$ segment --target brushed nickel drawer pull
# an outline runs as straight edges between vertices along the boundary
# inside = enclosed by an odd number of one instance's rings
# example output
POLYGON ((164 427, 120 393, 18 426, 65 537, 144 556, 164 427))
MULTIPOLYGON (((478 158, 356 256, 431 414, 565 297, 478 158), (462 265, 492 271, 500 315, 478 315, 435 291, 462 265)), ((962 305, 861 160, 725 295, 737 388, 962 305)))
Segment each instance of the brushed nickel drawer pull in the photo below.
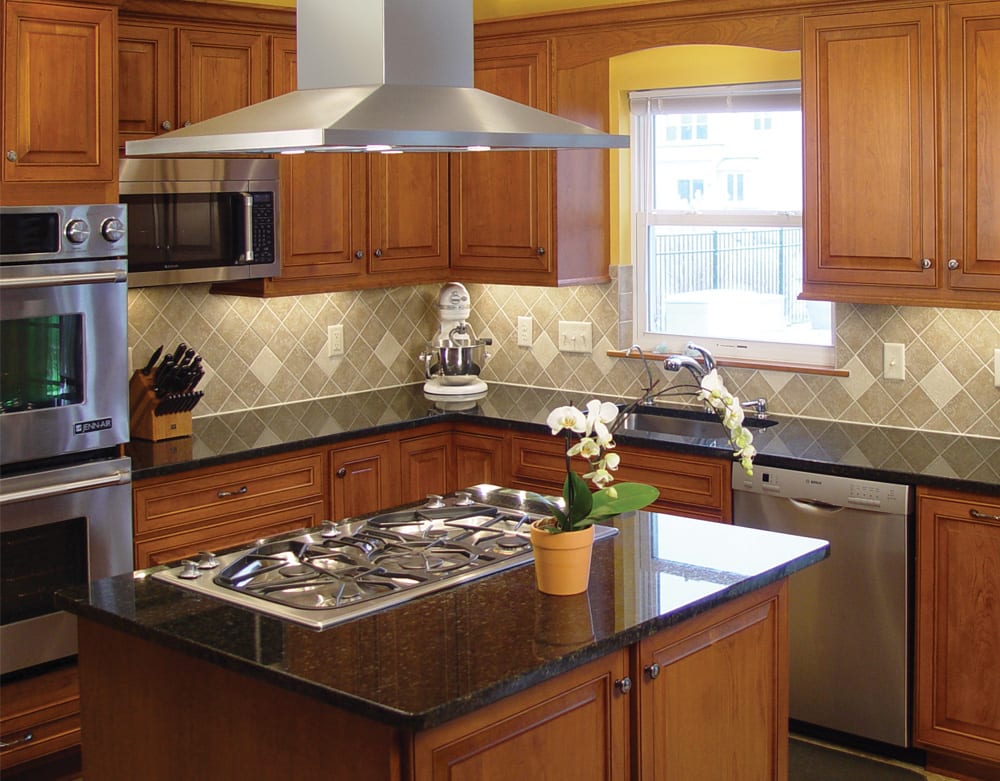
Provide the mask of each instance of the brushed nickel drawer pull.
POLYGON ((614 685, 621 694, 628 694, 631 690, 632 686, 632 682, 631 678, 627 676, 623 678, 615 681, 614 685))
POLYGON ((28 743, 33 740, 33 732, 28 732, 20 738, 13 740, 0 742, 0 749, 5 749, 28 743))
POLYGON ((644 668, 645 672, 648 674, 649 678, 655 680, 659 676, 661 669, 659 664, 654 662, 644 668))
POLYGON ((230 497, 230 496, 246 494, 248 490, 247 486, 244 485, 239 489, 235 491, 219 491, 217 495, 219 499, 220 498, 230 497))
POLYGON ((970 516, 977 519, 989 520, 996 521, 1000 521, 1000 515, 990 514, 981 512, 975 509, 970 509, 970 516))
POLYGON ((336 477, 341 478, 345 477, 347 473, 346 467, 340 467, 336 472, 336 477))

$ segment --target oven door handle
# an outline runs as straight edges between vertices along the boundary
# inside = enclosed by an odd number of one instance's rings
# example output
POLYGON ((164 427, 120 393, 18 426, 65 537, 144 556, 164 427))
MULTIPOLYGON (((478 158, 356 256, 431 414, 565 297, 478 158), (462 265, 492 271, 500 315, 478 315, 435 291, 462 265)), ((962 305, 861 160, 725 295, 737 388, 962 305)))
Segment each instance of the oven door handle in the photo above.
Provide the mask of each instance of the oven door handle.
POLYGON ((0 279, 0 289, 4 290, 28 288, 64 286, 82 284, 109 283, 123 283, 127 281, 127 273, 124 269, 118 271, 69 274, 16 278, 8 278, 0 279))
POLYGON ((102 476, 75 481, 64 482, 7 493, 0 495, 0 506, 28 500, 33 500, 126 483, 131 482, 131 472, 117 470, 112 473, 102 476))
POLYGON ((245 250, 241 261, 249 264, 254 262, 254 255, 253 242, 254 236, 253 213, 253 195, 249 192, 243 192, 242 196, 245 216, 244 220, 245 230, 244 238, 245 250))

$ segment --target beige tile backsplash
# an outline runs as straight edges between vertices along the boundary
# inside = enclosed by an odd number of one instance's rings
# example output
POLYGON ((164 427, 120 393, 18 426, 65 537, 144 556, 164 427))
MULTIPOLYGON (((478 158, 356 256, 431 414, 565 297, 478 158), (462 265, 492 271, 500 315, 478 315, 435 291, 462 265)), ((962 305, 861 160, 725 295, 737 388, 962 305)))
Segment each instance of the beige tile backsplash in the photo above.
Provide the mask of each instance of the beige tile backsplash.
MULTIPOLYGON (((200 416, 418 382, 423 378, 418 355, 438 327, 434 308, 438 285, 267 299, 211 295, 206 284, 136 289, 129 292, 129 343, 136 366, 141 366, 160 343, 171 349, 181 340, 198 350, 207 365, 203 400, 194 413, 200 416), (345 354, 327 358, 327 326, 344 325, 345 354)), ((993 383, 993 350, 1000 347, 1000 312, 863 305, 837 305, 837 363, 851 374, 847 378, 723 368, 726 384, 741 398, 765 397, 774 413, 1000 438, 1000 390, 993 383), (882 343, 899 341, 906 346, 906 381, 882 380, 882 343)), ((631 331, 630 268, 609 284, 555 289, 469 284, 473 307, 471 323, 476 335, 494 338, 482 376, 484 380, 618 396, 635 394, 640 388, 639 363, 607 357, 606 351, 629 344, 631 331), (590 354, 559 353, 555 342, 559 319, 593 321, 594 351, 590 354), (534 320, 534 345, 530 348, 516 347, 516 316, 529 314, 534 320)))

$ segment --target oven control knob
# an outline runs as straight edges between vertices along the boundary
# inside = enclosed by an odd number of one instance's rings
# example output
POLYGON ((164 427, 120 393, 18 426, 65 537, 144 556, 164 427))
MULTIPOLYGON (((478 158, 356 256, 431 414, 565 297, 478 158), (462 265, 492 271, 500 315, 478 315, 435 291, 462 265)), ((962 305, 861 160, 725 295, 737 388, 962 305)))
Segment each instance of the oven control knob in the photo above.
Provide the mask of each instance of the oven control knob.
POLYGON ((182 563, 182 568, 178 575, 179 578, 186 579, 196 579, 201 576, 202 572, 197 561, 191 560, 184 560, 182 563))
POLYGON ((456 499, 455 504, 461 506, 466 506, 474 504, 474 502, 469 492, 464 491, 460 491, 456 493, 456 499))
POLYGON ((125 235, 125 227, 121 220, 114 218, 109 218, 104 220, 101 226, 101 233, 104 239, 111 243, 115 243, 121 240, 125 235))
POLYGON ((339 533, 335 523, 331 520, 325 520, 321 523, 322 528, 320 533, 322 537, 327 538, 337 537, 339 533))
POLYGON ((427 502, 424 506, 429 509, 436 509, 446 506, 441 495, 429 494, 427 496, 427 502))
POLYGON ((65 229, 65 234, 68 240, 74 244, 81 244, 87 241, 90 234, 90 230, 87 222, 81 219, 71 219, 65 229))
POLYGON ((211 552, 201 551, 197 560, 197 565, 199 569, 205 570, 217 568, 220 563, 217 557, 211 552))

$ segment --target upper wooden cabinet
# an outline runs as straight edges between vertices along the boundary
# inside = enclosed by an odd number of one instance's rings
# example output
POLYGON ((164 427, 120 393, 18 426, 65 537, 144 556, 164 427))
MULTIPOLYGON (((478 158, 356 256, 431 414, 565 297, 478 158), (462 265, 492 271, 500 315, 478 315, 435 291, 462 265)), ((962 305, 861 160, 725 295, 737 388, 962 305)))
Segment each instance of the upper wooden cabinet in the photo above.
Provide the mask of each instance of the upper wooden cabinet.
POLYGON ((265 97, 266 51, 266 35, 261 31, 206 27, 193 27, 144 21, 140 23, 122 23, 119 33, 119 129, 120 143, 159 134, 258 102, 265 97))
POLYGON ((1000 97, 984 84, 1000 70, 1000 2, 944 3, 909 8, 807 17, 804 22, 802 91, 805 134, 805 297, 836 301, 1000 308, 1000 216, 992 204, 992 189, 1000 174, 1000 97))
POLYGON ((917 577, 915 741, 928 751, 928 765, 949 769, 948 756, 985 764, 982 768, 962 767, 965 777, 997 778, 1000 766, 1000 598, 1000 498, 921 488, 918 492, 917 523, 917 577), (931 757, 931 752, 944 754, 945 758, 931 757))
POLYGON ((9 0, 3 3, 3 44, 2 199, 4 205, 79 202, 112 202, 117 199, 117 160, 114 137, 116 77, 114 58, 117 11, 111 7, 56 2, 9 0))

